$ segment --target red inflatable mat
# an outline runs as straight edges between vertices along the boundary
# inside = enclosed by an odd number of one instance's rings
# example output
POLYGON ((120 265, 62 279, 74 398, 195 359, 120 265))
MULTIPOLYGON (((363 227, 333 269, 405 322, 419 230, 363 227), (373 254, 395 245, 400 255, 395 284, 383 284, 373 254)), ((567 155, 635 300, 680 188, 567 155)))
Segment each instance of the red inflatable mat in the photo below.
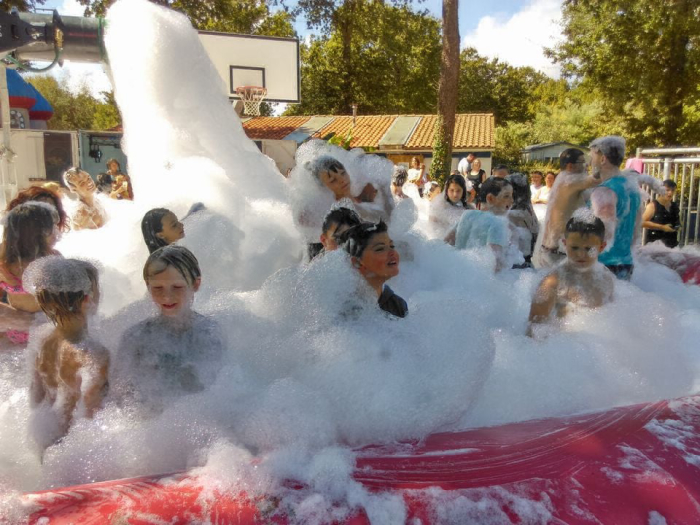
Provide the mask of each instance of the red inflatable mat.
MULTIPOLYGON (((524 522, 516 505, 503 494, 511 494, 543 504, 552 517, 544 522, 565 523, 601 523, 648 524, 656 512, 670 524, 700 524, 700 396, 680 400, 623 407, 584 415, 538 420, 459 432, 435 434, 421 442, 369 447, 359 450, 355 478, 373 491, 391 491, 401 493, 406 501, 409 519, 420 518, 423 524, 436 523, 436 507, 442 504, 433 491, 427 492, 421 489, 438 487, 445 490, 438 494, 491 497, 513 524, 524 522)), ((181 474, 92 484, 25 496, 40 508, 32 517, 31 523, 58 524, 129 523, 192 523, 208 520, 212 523, 287 523, 272 498, 249 499, 243 494, 221 494, 203 489, 196 479, 181 474)), ((369 523, 361 511, 347 523, 369 523)))

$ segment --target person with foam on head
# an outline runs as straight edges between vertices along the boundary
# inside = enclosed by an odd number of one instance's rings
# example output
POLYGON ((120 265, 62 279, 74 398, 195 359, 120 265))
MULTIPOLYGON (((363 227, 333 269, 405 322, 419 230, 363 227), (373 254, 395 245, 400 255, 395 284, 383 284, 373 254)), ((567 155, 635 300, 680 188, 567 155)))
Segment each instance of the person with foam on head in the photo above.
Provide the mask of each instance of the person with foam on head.
POLYGON ((60 235, 59 225, 60 219, 58 212, 52 205, 41 202, 29 201, 14 207, 5 218, 2 246, 0 248, 0 288, 2 295, 0 302, 0 321, 6 338, 13 344, 26 344, 28 340, 28 326, 32 323, 34 313, 38 312, 40 308, 35 298, 23 287, 24 273, 29 264, 40 258, 57 253, 54 247, 60 235))
POLYGON ((330 211, 324 220, 320 237, 320 243, 323 249, 318 254, 337 250, 345 232, 351 228, 361 224, 361 219, 355 211, 344 207, 339 207, 330 211))
POLYGON ((126 331, 120 343, 116 362, 113 368, 117 396, 127 400, 131 399, 156 409, 163 408, 168 398, 201 391, 214 381, 224 352, 224 343, 220 329, 215 321, 192 310, 194 295, 201 287, 201 273, 197 259, 188 249, 177 245, 169 245, 158 249, 151 254, 144 265, 143 276, 152 300, 158 309, 158 315, 142 321, 126 331))
POLYGON ((464 212, 458 224, 446 237, 445 241, 459 249, 479 249, 488 246, 493 252, 496 258, 495 272, 497 272, 512 265, 511 259, 517 259, 511 248, 513 231, 506 215, 513 205, 513 186, 506 178, 491 177, 482 184, 480 190, 481 210, 468 210, 464 212))
POLYGON ((605 225, 608 244, 608 249, 601 254, 599 260, 613 272, 619 279, 630 280, 634 269, 632 253, 632 246, 641 231, 642 214, 640 190, 636 180, 621 172, 619 167, 625 156, 625 140, 618 136, 607 136, 595 140, 590 144, 591 161, 594 177, 599 178, 602 183, 591 193, 590 206, 596 216, 600 218, 605 225))
POLYGON ((586 170, 586 161, 584 152, 577 148, 570 148, 563 151, 559 157, 560 172, 554 182, 549 196, 545 218, 537 240, 532 260, 535 268, 549 268, 554 266, 564 259, 566 255, 563 243, 565 227, 575 210, 585 205, 587 190, 599 184, 601 179, 588 174, 586 170))
POLYGON ((358 271, 377 295, 379 308, 391 315, 402 318, 409 314, 407 302, 393 292, 386 282, 399 274, 399 255, 387 231, 387 225, 381 221, 377 223, 362 223, 346 231, 341 240, 347 253, 351 256, 352 264, 358 271))
POLYGON ((71 192, 77 194, 79 202, 71 217, 71 226, 73 230, 92 229, 99 229, 106 223, 106 214, 100 203, 96 198, 96 185, 88 173, 75 167, 69 169, 64 173, 63 178, 65 185, 69 188, 71 192))
POLYGON ((397 201, 401 200, 408 197, 408 196, 403 193, 403 187, 406 183, 408 179, 408 173, 405 167, 400 165, 394 166, 394 172, 392 176, 392 181, 391 190, 392 194, 397 201))
POLYGON ((159 248, 169 245, 185 237, 184 226, 173 212, 164 208, 156 208, 148 211, 144 216, 141 223, 142 235, 150 254, 159 248))
POLYGON ((534 296, 529 316, 530 324, 528 334, 532 335, 534 325, 548 322, 554 312, 557 318, 564 317, 572 305, 594 308, 599 307, 612 301, 615 284, 614 275, 597 260, 599 255, 605 247, 605 227, 602 221, 587 208, 580 208, 567 223, 565 229, 566 259, 542 280, 534 296))
POLYGON ((466 181, 460 174, 454 174, 449 176, 445 183, 442 197, 431 201, 429 212, 429 220, 434 229, 437 236, 441 238, 445 236, 450 229, 454 227, 461 217, 465 210, 474 208, 468 202, 469 194, 466 181))
MULTIPOLYGON (((54 256, 48 256, 33 262, 25 272, 27 284, 42 310, 53 324, 55 328, 40 341, 34 364, 33 378, 30 389, 30 401, 33 408, 43 407, 54 415, 57 425, 49 435, 35 435, 42 450, 66 434, 74 420, 81 417, 91 418, 100 407, 108 386, 109 352, 95 339, 90 336, 88 329, 88 318, 95 313, 99 302, 98 272, 94 265, 85 261, 54 256)), ((45 417, 45 411, 40 411, 37 417, 45 417)))

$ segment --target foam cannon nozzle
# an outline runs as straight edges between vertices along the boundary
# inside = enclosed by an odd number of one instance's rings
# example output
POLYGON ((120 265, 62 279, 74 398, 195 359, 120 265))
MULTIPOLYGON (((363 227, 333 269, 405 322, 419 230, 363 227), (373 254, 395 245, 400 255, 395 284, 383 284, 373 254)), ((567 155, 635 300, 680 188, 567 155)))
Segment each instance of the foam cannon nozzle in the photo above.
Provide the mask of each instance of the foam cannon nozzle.
POLYGON ((0 57, 10 54, 15 61, 46 61, 59 63, 64 59, 79 62, 97 63, 106 61, 103 37, 104 19, 70 16, 62 16, 55 10, 50 14, 18 12, 14 10, 9 13, 0 13, 0 57))

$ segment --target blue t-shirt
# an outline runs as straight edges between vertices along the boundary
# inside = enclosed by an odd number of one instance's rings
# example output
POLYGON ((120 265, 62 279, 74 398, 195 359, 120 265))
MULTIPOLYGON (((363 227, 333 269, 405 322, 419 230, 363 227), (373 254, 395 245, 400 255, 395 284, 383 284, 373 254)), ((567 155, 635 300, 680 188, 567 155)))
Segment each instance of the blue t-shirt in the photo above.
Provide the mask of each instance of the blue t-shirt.
POLYGON ((616 210, 617 224, 613 243, 610 249, 600 254, 599 261, 608 266, 634 264, 631 250, 638 211, 641 204, 640 194, 635 185, 624 176, 620 175, 609 179, 599 186, 606 187, 615 192, 617 199, 616 210))
POLYGON ((482 247, 492 244, 504 247, 508 246, 510 239, 510 232, 508 222, 506 218, 502 216, 497 216, 489 212, 473 210, 468 210, 463 213, 457 227, 456 232, 455 247, 458 249, 468 249, 482 247))

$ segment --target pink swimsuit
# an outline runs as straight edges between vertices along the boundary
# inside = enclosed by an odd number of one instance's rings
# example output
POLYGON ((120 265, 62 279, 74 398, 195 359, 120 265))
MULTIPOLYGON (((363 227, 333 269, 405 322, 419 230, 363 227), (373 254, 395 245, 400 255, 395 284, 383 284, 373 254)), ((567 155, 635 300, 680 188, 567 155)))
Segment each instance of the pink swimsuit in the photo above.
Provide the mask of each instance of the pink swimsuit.
MULTIPOLYGON (((5 333, 9 340, 16 344, 25 344, 28 342, 29 336, 28 332, 13 330, 7 330, 5 333)), ((23 288, 20 280, 13 276, 21 283, 17 286, 13 286, 6 283, 7 282, 0 281, 0 288, 6 292, 16 294, 29 294, 23 288)))

